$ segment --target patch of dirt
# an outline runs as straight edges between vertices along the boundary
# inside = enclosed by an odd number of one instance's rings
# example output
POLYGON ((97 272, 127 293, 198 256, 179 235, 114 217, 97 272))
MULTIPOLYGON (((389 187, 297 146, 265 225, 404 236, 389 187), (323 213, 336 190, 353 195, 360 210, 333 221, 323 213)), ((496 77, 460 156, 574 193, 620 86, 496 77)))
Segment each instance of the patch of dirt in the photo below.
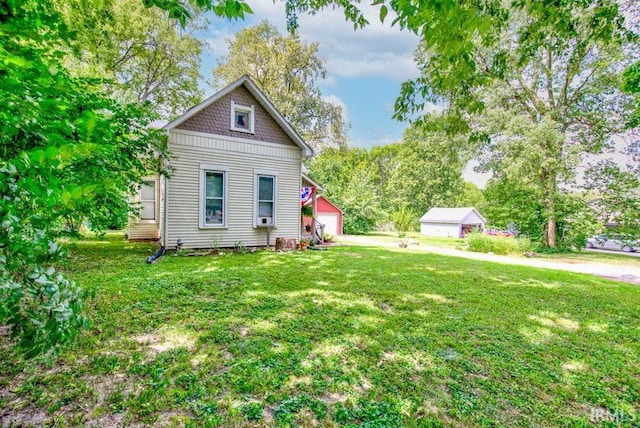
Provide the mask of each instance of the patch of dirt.
POLYGON ((350 252, 344 252, 343 255, 346 256, 357 258, 361 258, 365 256, 364 255, 360 253, 350 252))
POLYGON ((345 395, 337 393, 328 393, 318 399, 328 405, 331 405, 339 402, 343 403, 347 401, 347 397, 345 395))
POLYGON ((390 304, 384 302, 380 302, 378 306, 384 311, 388 311, 393 308, 392 307, 390 304))
POLYGON ((155 332, 140 335, 132 337, 133 340, 140 345, 147 347, 149 354, 154 355, 168 351, 176 348, 185 347, 190 350, 193 350, 195 346, 195 339, 192 335, 172 329, 162 328, 155 332))
POLYGON ((52 425, 51 416, 43 410, 32 407, 26 407, 18 410, 14 409, 3 409, 0 415, 0 426, 3 428, 18 427, 36 427, 52 425))

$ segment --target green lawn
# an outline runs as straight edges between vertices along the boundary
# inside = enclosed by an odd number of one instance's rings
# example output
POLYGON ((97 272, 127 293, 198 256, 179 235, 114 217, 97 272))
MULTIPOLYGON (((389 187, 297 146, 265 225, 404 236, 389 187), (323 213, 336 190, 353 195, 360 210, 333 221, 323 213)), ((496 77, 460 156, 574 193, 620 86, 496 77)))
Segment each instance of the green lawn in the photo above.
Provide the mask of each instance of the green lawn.
POLYGON ((594 252, 585 250, 581 252, 549 254, 539 254, 538 257, 542 259, 546 259, 554 261, 558 261, 573 264, 591 263, 589 262, 608 264, 615 266, 631 266, 640 267, 640 257, 636 257, 619 252, 613 251, 608 251, 594 252))
POLYGON ((72 244, 72 258, 63 268, 93 295, 85 300, 94 325, 55 361, 24 362, 3 344, 0 366, 0 422, 23 417, 22 424, 70 426, 170 425, 183 426, 435 426, 574 426, 589 425, 590 413, 619 415, 626 424, 637 423, 640 409, 640 287, 584 275, 489 263, 402 250, 334 246, 330 250, 282 253, 264 252, 197 257, 165 256, 152 266, 144 263, 153 246, 125 243, 113 237, 105 241, 93 240, 72 244))
MULTIPOLYGON (((548 254, 540 253, 536 254, 536 258, 573 264, 592 263, 590 262, 608 264, 615 266, 631 266, 640 267, 640 257, 634 257, 616 251, 600 252, 585 251, 578 252, 548 254)), ((408 233, 403 238, 399 238, 398 232, 382 232, 376 231, 362 235, 378 241, 391 243, 403 240, 416 240, 420 245, 432 247, 462 250, 466 250, 466 240, 462 238, 434 237, 423 236, 418 233, 412 232, 408 233)), ((512 254, 510 257, 518 256, 512 254)))
MULTIPOLYGON (((400 235, 398 232, 392 232, 377 231, 373 232, 369 232, 360 236, 365 236, 383 242, 398 242, 402 240, 410 240, 417 241, 421 245, 432 247, 457 249, 460 250, 464 250, 466 246, 466 242, 464 238, 433 237, 425 236, 415 232, 411 232, 400 235)), ((340 240, 340 236, 336 239, 340 240)))

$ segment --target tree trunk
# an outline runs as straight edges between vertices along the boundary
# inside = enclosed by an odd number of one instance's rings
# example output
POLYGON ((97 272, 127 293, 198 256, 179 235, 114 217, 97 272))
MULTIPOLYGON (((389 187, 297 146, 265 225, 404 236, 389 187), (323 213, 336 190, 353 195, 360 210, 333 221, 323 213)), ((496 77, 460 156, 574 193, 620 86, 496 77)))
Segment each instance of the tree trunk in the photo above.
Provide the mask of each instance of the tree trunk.
POLYGON ((557 249, 557 215, 556 211, 557 207, 557 173, 545 170, 542 175, 542 181, 545 182, 545 198, 544 205, 546 220, 547 221, 544 239, 544 244, 550 248, 557 249))
POLYGON ((546 234, 547 232, 546 242, 547 240, 547 245, 551 248, 557 248, 557 228, 555 214, 550 214, 548 217, 547 229, 546 234))

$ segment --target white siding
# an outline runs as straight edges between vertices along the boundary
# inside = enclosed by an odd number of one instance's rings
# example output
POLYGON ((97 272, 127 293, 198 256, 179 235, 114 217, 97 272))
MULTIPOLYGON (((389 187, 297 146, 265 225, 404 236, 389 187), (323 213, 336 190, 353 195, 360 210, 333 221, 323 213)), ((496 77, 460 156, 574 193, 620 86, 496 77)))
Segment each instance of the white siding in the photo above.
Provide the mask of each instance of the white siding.
POLYGON ((461 224, 466 225, 480 225, 484 226, 484 219, 482 219, 475 211, 471 211, 462 221, 461 224))
POLYGON ((274 245, 276 237, 299 239, 300 219, 301 149, 297 147, 235 139, 182 130, 173 130, 169 136, 170 164, 172 173, 166 183, 167 193, 165 244, 168 248, 175 248, 178 238, 182 238, 185 248, 209 248, 215 243, 222 247, 231 247, 240 241, 246 246, 266 246, 266 228, 254 228, 255 170, 268 170, 277 172, 277 227, 271 230, 270 245, 274 245), (200 164, 209 164, 227 168, 228 191, 226 228, 199 228, 200 164))
MULTIPOLYGON (((156 217, 155 221, 141 220, 135 216, 129 216, 128 221, 128 226, 127 235, 129 240, 154 240, 160 238, 161 230, 161 221, 163 213, 163 180, 158 177, 157 175, 145 177, 145 180, 156 180, 156 217)), ((140 193, 129 198, 133 202, 140 202, 140 193)))
POLYGON ((447 237, 460 237, 460 224, 442 223, 421 223, 421 234, 426 236, 447 237))

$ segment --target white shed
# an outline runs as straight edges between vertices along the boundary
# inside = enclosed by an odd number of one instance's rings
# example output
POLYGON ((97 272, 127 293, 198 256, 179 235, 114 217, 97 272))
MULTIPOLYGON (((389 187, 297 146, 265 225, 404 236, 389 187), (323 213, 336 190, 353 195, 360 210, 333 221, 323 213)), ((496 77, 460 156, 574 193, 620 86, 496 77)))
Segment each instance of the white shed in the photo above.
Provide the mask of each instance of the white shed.
POLYGON ((485 218, 473 207, 467 207, 463 208, 432 208, 420 218, 420 230, 422 235, 430 236, 449 237, 463 237, 473 230, 483 230, 486 222, 485 218))

